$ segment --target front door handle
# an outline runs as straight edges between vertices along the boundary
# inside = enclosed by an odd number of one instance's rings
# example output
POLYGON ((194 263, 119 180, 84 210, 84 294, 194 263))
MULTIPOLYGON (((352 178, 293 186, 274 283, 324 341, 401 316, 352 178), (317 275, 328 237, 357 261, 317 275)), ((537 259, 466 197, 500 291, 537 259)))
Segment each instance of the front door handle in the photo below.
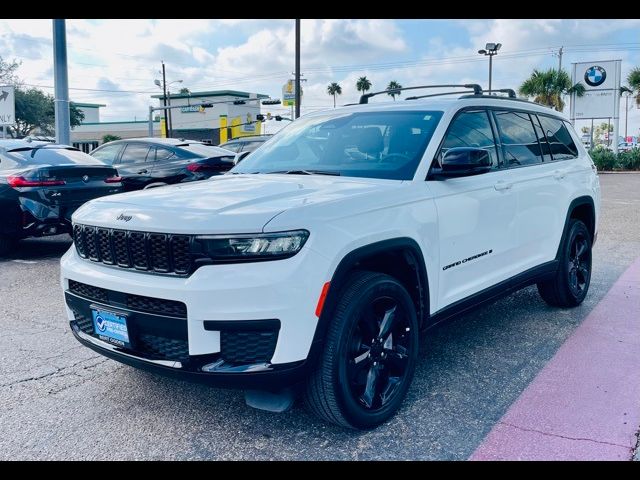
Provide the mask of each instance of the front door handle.
POLYGON ((560 180, 564 179, 567 174, 568 173, 564 170, 556 170, 553 172, 553 176, 556 180, 560 180))
POLYGON ((499 191, 508 190, 512 188, 513 184, 511 183, 500 180, 501 181, 496 182, 494 185, 495 190, 499 191))
POLYGON ((148 173, 148 170, 146 169, 144 169, 137 172, 139 174, 144 174, 148 173))

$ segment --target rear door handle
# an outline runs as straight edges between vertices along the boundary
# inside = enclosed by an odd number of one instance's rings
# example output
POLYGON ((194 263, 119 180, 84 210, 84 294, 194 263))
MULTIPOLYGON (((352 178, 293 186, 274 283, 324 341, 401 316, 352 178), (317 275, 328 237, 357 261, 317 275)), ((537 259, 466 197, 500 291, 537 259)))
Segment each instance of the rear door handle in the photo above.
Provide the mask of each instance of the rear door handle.
POLYGON ((494 185, 495 190, 500 191, 504 190, 508 190, 512 188, 513 184, 501 180, 497 182, 494 185))
POLYGON ((567 174, 567 171, 563 170, 556 170, 553 172, 553 176, 556 180, 560 180, 564 179, 567 174))
POLYGON ((148 170, 146 169, 144 169, 137 172, 139 174, 144 174, 148 173, 148 170))

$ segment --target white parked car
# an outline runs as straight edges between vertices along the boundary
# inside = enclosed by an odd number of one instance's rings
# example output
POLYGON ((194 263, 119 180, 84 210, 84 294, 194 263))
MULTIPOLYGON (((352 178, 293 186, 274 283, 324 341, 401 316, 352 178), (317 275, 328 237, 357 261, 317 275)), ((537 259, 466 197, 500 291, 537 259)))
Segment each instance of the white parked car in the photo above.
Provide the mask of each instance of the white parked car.
POLYGON ((73 214, 75 244, 61 259, 61 280, 71 329, 80 343, 122 363, 177 377, 246 390, 249 405, 276 411, 287 409, 299 392, 317 416, 348 428, 372 428, 394 415, 410 387, 418 355, 419 332, 467 309, 535 283, 545 302, 563 308, 579 305, 588 292, 591 274, 591 248, 597 235, 601 191, 595 166, 566 117, 545 107, 517 99, 485 95, 474 85, 475 93, 368 104, 369 93, 356 105, 310 114, 293 122, 226 175, 203 181, 111 196, 89 202, 73 214))

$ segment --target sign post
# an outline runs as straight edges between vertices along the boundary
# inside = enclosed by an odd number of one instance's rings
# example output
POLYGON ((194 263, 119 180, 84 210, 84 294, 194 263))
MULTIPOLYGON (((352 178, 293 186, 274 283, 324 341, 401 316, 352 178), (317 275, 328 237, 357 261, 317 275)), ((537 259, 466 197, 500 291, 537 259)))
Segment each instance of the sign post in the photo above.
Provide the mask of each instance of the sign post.
POLYGON ((585 85, 585 94, 579 98, 574 92, 571 97, 571 120, 575 125, 575 120, 613 119, 613 152, 618 153, 619 116, 621 73, 621 60, 611 60, 607 61, 572 63, 572 85, 580 82, 585 85))
POLYGON ((6 130, 8 126, 13 126, 15 123, 15 91, 13 86, 0 86, 0 124, 3 128, 3 138, 6 138, 6 130))

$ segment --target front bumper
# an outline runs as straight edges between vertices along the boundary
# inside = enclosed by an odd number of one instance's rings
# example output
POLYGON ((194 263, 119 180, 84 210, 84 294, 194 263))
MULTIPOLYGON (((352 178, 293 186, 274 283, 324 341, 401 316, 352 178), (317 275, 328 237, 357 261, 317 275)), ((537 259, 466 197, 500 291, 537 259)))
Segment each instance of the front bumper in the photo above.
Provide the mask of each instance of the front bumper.
POLYGON ((127 364, 152 370, 163 374, 222 386, 252 388, 274 388, 293 383, 303 377, 309 365, 307 361, 318 321, 314 313, 319 294, 328 274, 328 261, 311 249, 303 249, 297 256, 278 261, 229 265, 202 266, 187 278, 130 271, 91 262, 80 258, 73 247, 63 257, 61 263, 61 277, 70 324, 75 336, 80 342, 104 355, 127 364), (149 354, 149 349, 127 351, 93 336, 91 329, 79 328, 78 315, 91 318, 90 308, 95 303, 105 308, 132 314, 136 330, 140 324, 144 334, 175 330, 167 337, 184 340, 184 355, 178 359, 149 354), (277 340, 268 357, 245 362, 236 351, 244 348, 242 335, 248 335, 246 325, 261 322, 277 321, 277 340), (184 317, 174 329, 163 316, 132 310, 127 307, 126 295, 179 302, 186 306, 184 317), (70 291, 70 282, 78 282, 120 295, 115 301, 97 301, 70 291), (225 337, 227 331, 241 331, 235 337, 225 337))

